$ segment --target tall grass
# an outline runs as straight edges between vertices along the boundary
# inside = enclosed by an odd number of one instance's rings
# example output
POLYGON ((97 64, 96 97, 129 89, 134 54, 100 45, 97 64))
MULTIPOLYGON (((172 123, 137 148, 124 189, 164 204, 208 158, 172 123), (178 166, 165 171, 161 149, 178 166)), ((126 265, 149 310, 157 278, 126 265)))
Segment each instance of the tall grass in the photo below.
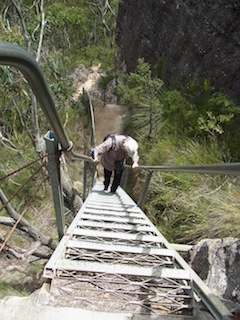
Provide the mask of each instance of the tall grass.
MULTIPOLYGON (((240 204, 239 179, 236 177, 231 177, 216 175, 184 173, 174 173, 154 173, 148 196, 145 202, 145 210, 152 221, 167 238, 171 241, 186 243, 194 243, 203 238, 228 237, 226 236, 240 237, 240 231, 238 227, 240 222, 240 204)), ((195 164, 217 163, 221 162, 221 151, 216 142, 212 141, 211 143, 204 141, 199 142, 191 140, 186 141, 186 143, 180 145, 176 140, 168 138, 158 141, 149 154, 149 160, 152 165, 172 165, 195 164)))

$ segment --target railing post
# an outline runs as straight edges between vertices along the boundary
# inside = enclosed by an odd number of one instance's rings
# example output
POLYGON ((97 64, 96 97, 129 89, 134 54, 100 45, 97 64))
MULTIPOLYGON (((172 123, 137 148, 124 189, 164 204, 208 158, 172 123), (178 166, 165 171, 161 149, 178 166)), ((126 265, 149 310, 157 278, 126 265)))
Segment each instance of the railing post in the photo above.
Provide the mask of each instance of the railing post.
POLYGON ((125 167, 125 171, 123 184, 122 188, 125 190, 126 190, 128 183, 130 172, 130 171, 129 167, 125 167))
POLYGON ((86 161, 84 161, 84 165, 83 178, 83 194, 82 196, 84 202, 86 199, 87 183, 87 176, 88 162, 86 161))
POLYGON ((44 138, 46 142, 46 147, 48 155, 48 172, 50 179, 55 210, 57 225, 59 241, 63 237, 64 233, 65 223, 63 208, 63 198, 61 178, 60 171, 60 161, 58 143, 56 139, 55 135, 52 131, 48 131, 44 138))
POLYGON ((143 188, 137 204, 138 204, 139 207, 141 207, 143 203, 148 189, 151 179, 152 175, 152 171, 149 171, 145 180, 143 188))
POLYGON ((92 171, 92 180, 91 187, 93 188, 96 178, 96 169, 94 165, 92 167, 91 173, 92 171))

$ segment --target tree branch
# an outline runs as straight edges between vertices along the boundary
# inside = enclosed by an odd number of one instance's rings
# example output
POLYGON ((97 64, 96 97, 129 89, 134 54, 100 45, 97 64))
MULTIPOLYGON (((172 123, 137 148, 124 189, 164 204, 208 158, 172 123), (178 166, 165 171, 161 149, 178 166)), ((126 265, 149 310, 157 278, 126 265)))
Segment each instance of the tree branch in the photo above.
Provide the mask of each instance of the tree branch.
POLYGON ((17 3, 16 4, 15 0, 11 0, 12 3, 16 10, 19 17, 20 23, 22 30, 23 35, 26 45, 27 51, 30 52, 30 44, 29 37, 25 23, 21 10, 17 3))
MULTIPOLYGON (((37 241, 32 244, 31 248, 27 250, 16 247, 13 248, 12 246, 8 245, 5 246, 3 250, 6 253, 8 253, 15 257, 15 258, 25 260, 31 255, 43 259, 49 259, 51 255, 50 253, 43 253, 36 250, 41 246, 41 242, 37 241)), ((4 242, 4 238, 3 238, 0 233, 0 243, 2 243, 4 242)))
MULTIPOLYGON (((26 233, 32 238, 36 240, 41 242, 41 244, 50 248, 53 250, 55 249, 57 245, 55 241, 51 238, 42 234, 26 220, 27 219, 22 218, 17 226, 17 228, 26 233)), ((7 198, 3 192, 1 188, 0 190, 0 201, 2 202, 10 217, 17 221, 20 215, 13 209, 7 198)))
POLYGON ((40 33, 38 46, 36 58, 36 61, 39 62, 41 55, 41 50, 42 46, 43 38, 45 23, 46 23, 45 21, 44 4, 44 0, 41 0, 40 8, 41 18, 41 28, 40 33))

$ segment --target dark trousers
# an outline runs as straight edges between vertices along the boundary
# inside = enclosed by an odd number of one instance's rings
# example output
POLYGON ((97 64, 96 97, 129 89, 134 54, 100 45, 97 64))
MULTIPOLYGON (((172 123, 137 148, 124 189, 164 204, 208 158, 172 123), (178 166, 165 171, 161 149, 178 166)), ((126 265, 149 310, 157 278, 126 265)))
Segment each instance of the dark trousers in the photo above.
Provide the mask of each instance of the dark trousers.
MULTIPOLYGON (((121 170, 117 169, 117 171, 115 168, 114 173, 114 178, 111 187, 111 192, 115 192, 120 184, 121 178, 123 172, 123 168, 119 169, 121 170)), ((112 174, 112 171, 109 171, 104 168, 104 187, 107 188, 108 188, 112 174)))

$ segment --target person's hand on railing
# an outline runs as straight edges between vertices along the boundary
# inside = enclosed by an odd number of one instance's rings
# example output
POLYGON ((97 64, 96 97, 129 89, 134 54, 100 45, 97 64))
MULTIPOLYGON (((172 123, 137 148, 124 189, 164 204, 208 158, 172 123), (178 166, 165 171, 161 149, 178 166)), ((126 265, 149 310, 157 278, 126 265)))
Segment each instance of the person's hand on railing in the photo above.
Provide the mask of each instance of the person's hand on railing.
POLYGON ((99 164, 99 160, 97 156, 95 157, 94 157, 93 161, 96 166, 99 164))
POLYGON ((134 169, 139 166, 137 162, 133 162, 132 167, 132 169, 134 169))

